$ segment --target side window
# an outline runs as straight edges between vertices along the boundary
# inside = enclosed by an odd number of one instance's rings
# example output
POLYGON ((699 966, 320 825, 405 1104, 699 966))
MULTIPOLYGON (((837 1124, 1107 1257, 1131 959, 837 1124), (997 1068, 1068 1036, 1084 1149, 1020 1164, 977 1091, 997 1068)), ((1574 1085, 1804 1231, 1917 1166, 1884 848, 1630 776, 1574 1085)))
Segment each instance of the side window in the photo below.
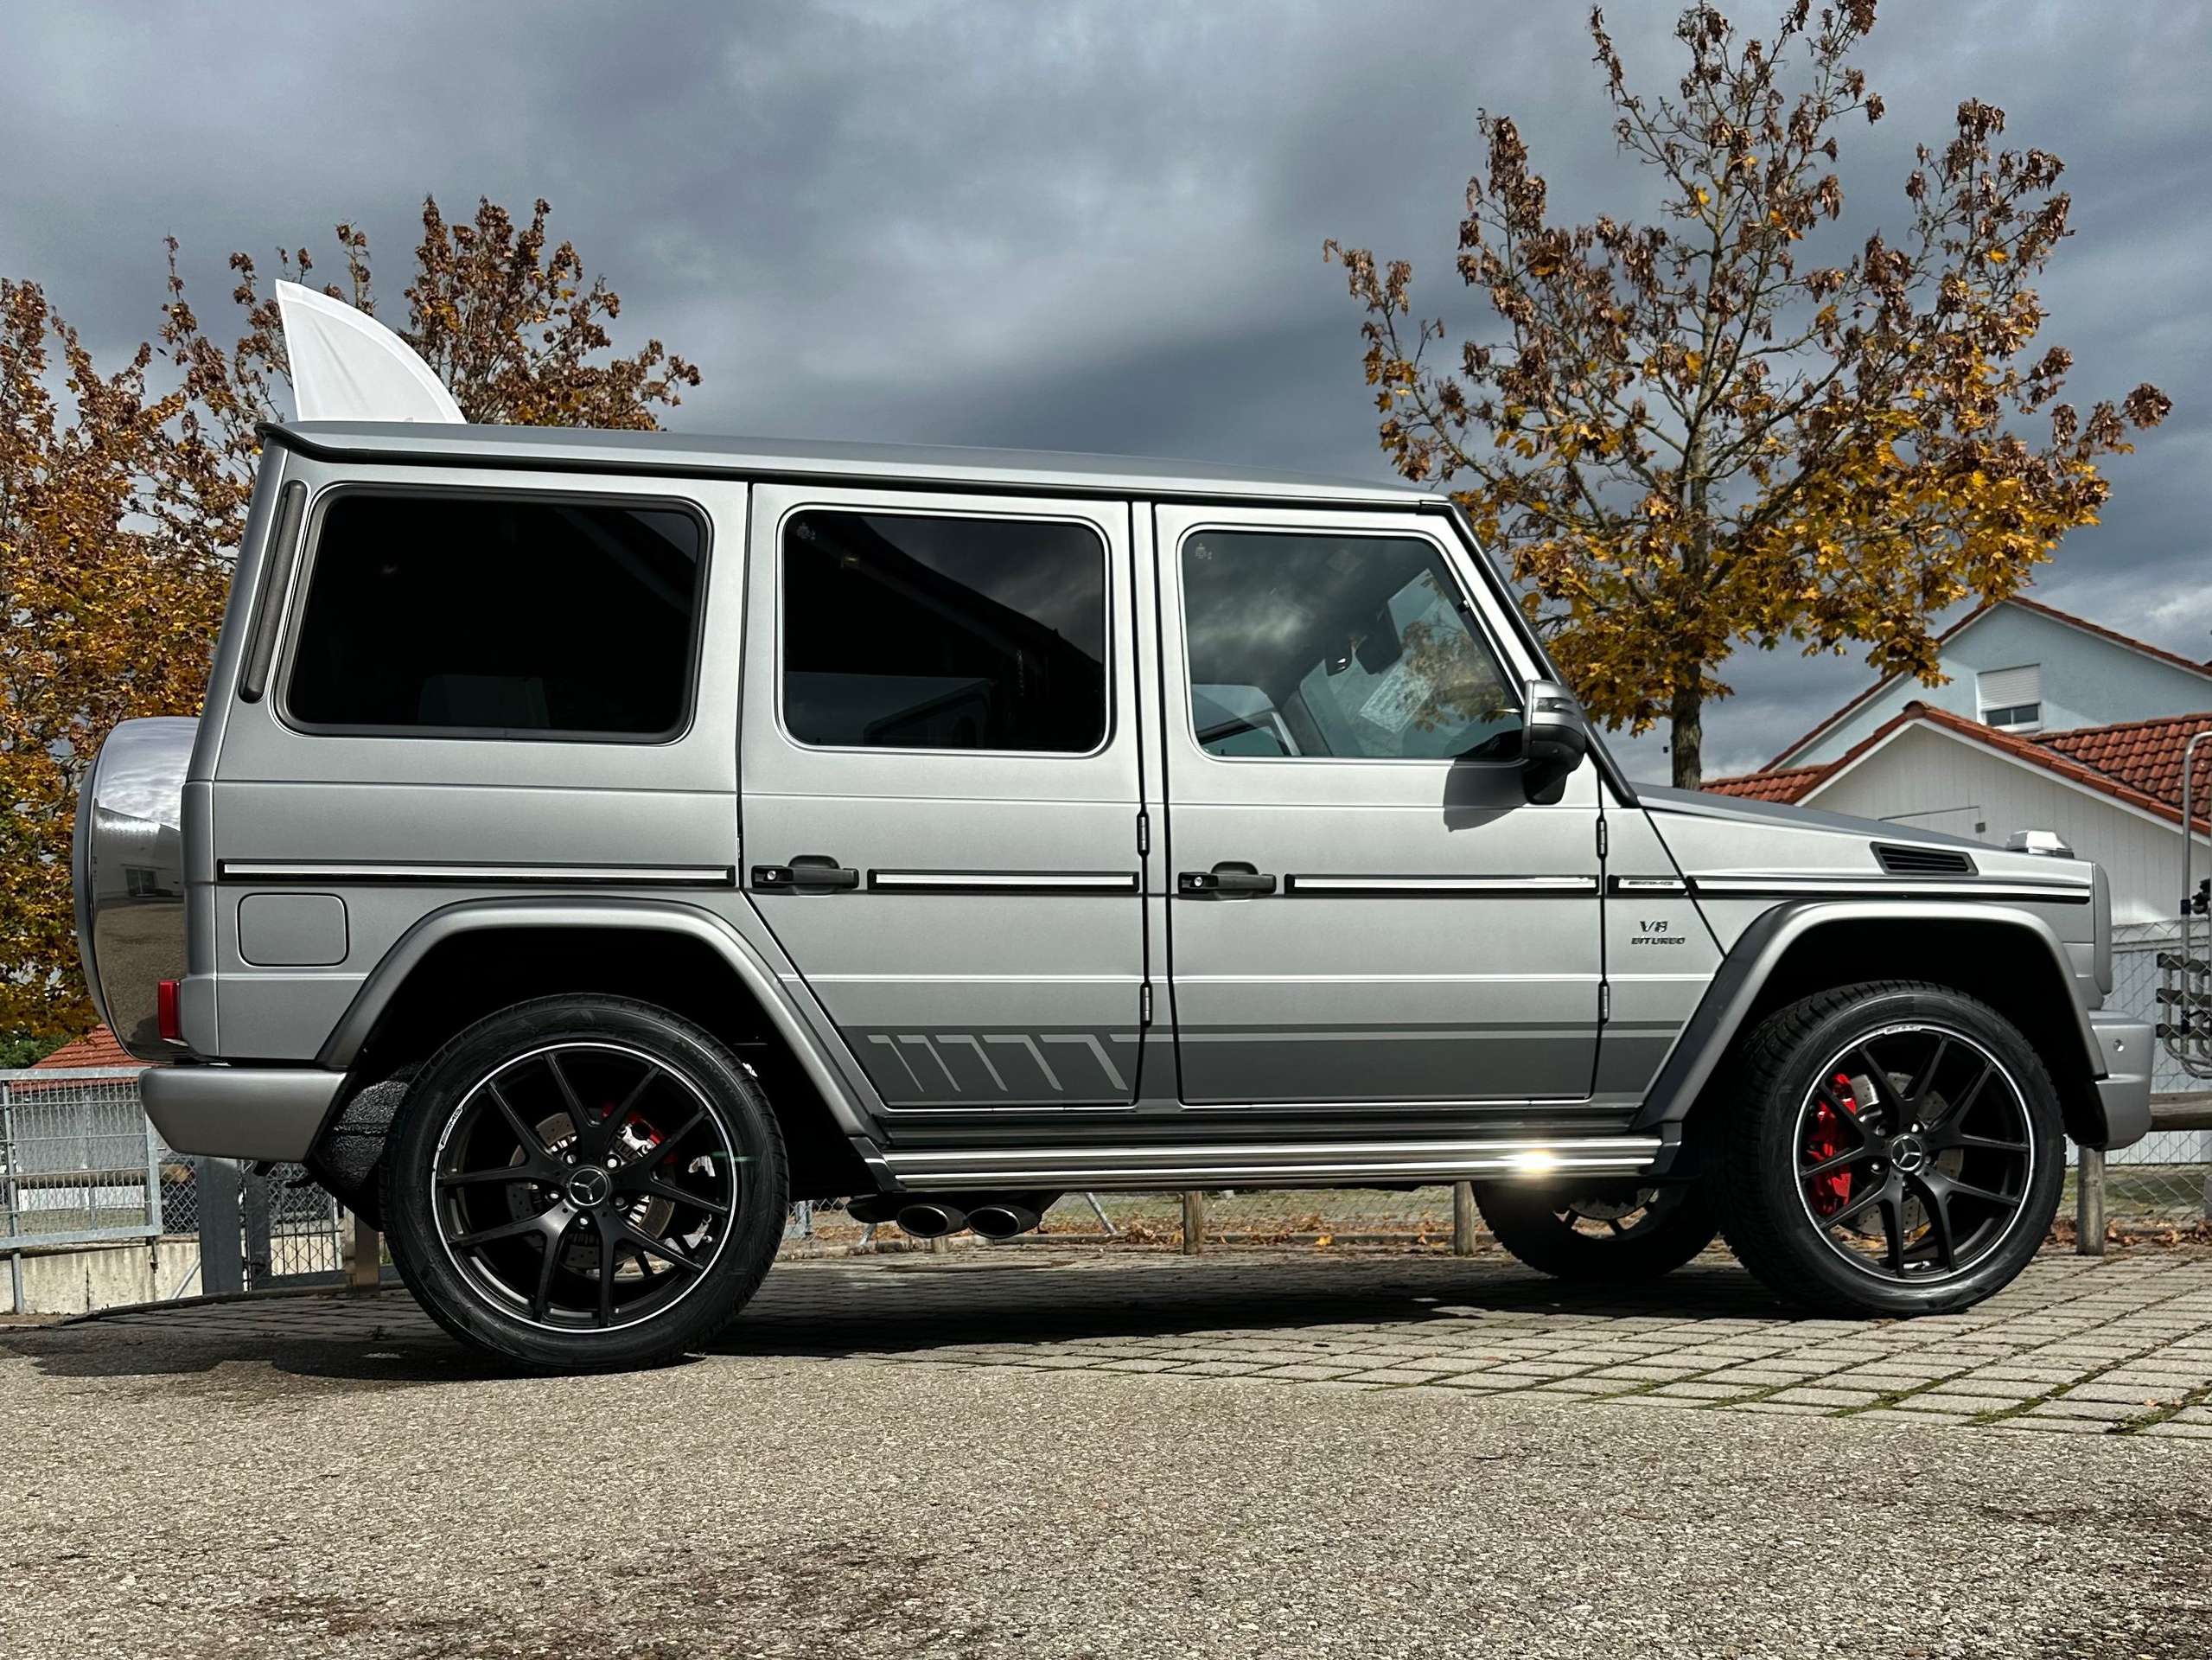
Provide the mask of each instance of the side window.
POLYGON ((1356 758, 1506 758, 1517 752, 1522 718, 1501 666, 1472 624, 1455 579, 1436 547, 1422 539, 1203 531, 1185 540, 1182 566, 1194 735, 1214 756, 1356 758))
POLYGON ((1086 754, 1100 747, 1107 731, 1106 546, 1096 531, 1070 523, 819 509, 796 513, 784 525, 781 551, 782 697, 785 727, 798 742, 819 746, 1086 754))
POLYGON ((315 550, 285 702, 291 720, 311 730, 648 739, 672 737, 686 724, 704 555, 704 532, 697 516, 679 508, 469 495, 346 492, 329 503, 315 550))

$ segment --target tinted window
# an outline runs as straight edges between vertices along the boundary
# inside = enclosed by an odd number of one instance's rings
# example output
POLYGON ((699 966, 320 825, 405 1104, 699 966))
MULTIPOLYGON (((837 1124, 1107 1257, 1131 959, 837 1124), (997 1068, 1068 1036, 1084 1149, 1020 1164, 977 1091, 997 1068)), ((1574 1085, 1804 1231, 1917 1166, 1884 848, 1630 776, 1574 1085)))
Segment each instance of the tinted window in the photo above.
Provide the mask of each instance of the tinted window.
POLYGON ((1454 578, 1438 551, 1425 540, 1208 532, 1189 538, 1182 555, 1194 734, 1207 752, 1227 757, 1504 758, 1516 752, 1522 722, 1498 660, 1474 629, 1454 578))
POLYGON ((785 526, 782 556, 784 717, 790 733, 802 743, 828 746, 1080 753, 1097 749, 1107 731, 1105 546, 1095 531, 1072 524, 818 510, 795 514, 785 526))
POLYGON ((693 514, 670 508, 445 495, 347 494, 329 505, 316 552, 286 702, 292 718, 310 726, 641 737, 671 735, 685 724, 703 564, 703 530, 693 514))

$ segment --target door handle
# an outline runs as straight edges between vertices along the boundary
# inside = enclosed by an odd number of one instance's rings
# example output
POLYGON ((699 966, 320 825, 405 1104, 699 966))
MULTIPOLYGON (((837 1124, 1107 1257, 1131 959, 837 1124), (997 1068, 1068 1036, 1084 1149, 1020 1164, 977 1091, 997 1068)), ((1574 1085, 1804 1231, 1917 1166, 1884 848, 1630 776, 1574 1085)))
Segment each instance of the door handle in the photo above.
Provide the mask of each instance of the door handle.
POLYGON ((841 866, 834 858, 823 855, 795 855, 787 865, 755 865, 751 868, 751 884, 756 891, 838 891, 858 889, 861 878, 859 870, 841 866))
POLYGON ((1276 892, 1278 880, 1274 875, 1259 873, 1249 864, 1225 860, 1208 871, 1181 872, 1178 877, 1178 891, 1192 897, 1251 897, 1276 892))

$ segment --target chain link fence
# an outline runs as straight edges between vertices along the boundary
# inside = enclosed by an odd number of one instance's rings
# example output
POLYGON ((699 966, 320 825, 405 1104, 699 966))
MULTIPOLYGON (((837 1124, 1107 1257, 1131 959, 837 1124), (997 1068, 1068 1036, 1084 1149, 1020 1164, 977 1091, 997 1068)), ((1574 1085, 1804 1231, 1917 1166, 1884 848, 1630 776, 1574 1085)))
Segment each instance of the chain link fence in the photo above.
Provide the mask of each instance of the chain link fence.
MULTIPOLYGON (((2141 1228, 2202 1226, 2212 1220, 2212 1130, 2158 1128, 2134 1146, 2107 1155, 2104 1179, 2107 1217, 2115 1226, 2141 1228)), ((2178 948, 2178 932, 2163 925, 2116 929, 2113 952, 2114 988, 2108 1004, 2156 1024, 2162 1017, 2156 996, 2162 982, 2158 955, 2178 948)), ((2153 1091, 2163 1107, 2180 1107, 2192 1092, 2202 1092, 2203 1083, 2190 1077, 2161 1046, 2153 1055, 2153 1091)))
POLYGON ((6 1309, 73 1312, 78 1306, 167 1299, 203 1290, 333 1280, 341 1267, 339 1208, 297 1165, 281 1165, 258 1176, 230 1162, 180 1155, 167 1147, 143 1114, 137 1068, 0 1070, 0 1258, 6 1309), (238 1232, 231 1251, 205 1249, 226 1217, 238 1232))
POLYGON ((5 1236, 40 1248, 143 1238, 161 1232, 159 1146, 138 1106, 135 1071, 105 1071, 79 1076, 16 1072, 0 1073, 0 1166, 5 1172, 0 1199, 6 1218, 5 1236))

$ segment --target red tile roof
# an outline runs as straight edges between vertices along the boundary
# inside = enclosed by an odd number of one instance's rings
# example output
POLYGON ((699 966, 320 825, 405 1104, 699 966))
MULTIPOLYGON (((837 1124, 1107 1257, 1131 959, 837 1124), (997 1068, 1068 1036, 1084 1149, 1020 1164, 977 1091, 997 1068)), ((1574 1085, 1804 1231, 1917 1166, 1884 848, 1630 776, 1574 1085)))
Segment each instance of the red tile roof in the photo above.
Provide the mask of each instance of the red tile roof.
MULTIPOLYGON (((1948 642, 2000 605, 2013 605, 2212 680, 2212 660, 2200 663, 2024 596, 2016 595, 2004 601, 1980 605, 1937 636, 1938 644, 1948 642)), ((1900 672, 1885 676, 1823 718, 1820 723, 1778 751, 1765 772, 1795 770, 1778 768, 1777 763, 1819 737, 1839 719, 1904 678, 1900 672)))
POLYGON ((1833 769, 1831 763, 1794 769, 1769 769, 1733 777, 1709 781, 1701 787, 1707 792, 1766 801, 1793 802, 1828 775, 1833 769))
MULTIPOLYGON (((2183 750, 2189 736, 2212 729, 2212 714, 2200 713, 2049 733, 2037 737, 2034 742, 2139 791, 2178 808, 2181 802, 2183 750)), ((2202 814, 2208 807, 2208 786, 2212 786, 2212 738, 2198 747, 2193 810, 2202 814)))
MULTIPOLYGON (((1909 722, 1925 722, 2179 825, 2183 746, 2190 734, 2212 729, 2212 712, 2027 736, 2005 731, 1915 700, 1833 763, 1811 767, 1764 770, 1705 783, 1706 791, 1749 799, 1788 802, 1799 801, 1909 722)), ((2191 808, 2200 826, 2208 824, 2207 808, 2212 808, 2212 739, 2198 750, 2198 793, 2191 808)))
POLYGON ((144 1064, 127 1053, 112 1031, 102 1025, 78 1039, 59 1048, 35 1063, 37 1069, 59 1069, 134 1067, 144 1064))

